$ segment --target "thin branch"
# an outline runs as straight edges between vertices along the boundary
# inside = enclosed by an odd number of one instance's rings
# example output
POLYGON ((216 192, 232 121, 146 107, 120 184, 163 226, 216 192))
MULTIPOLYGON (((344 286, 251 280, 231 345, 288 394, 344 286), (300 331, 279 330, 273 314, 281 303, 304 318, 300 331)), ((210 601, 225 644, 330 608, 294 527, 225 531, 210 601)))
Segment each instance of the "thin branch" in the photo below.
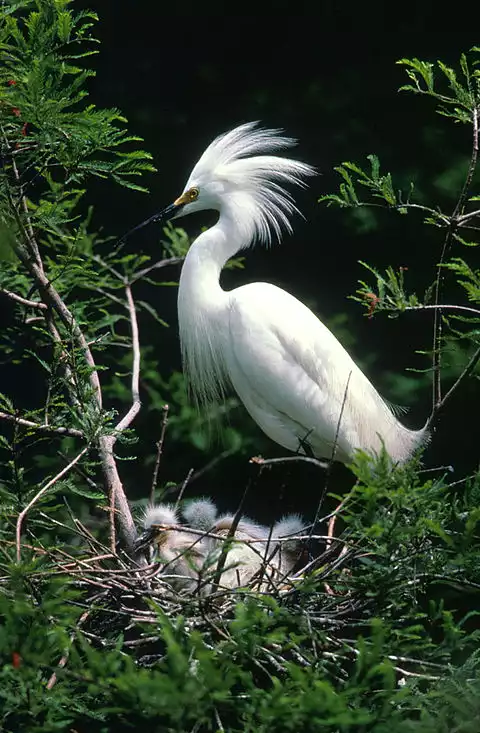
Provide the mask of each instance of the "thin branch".
POLYGON ((298 462, 298 461, 310 463, 322 469, 328 469, 329 465, 329 462, 325 462, 308 456, 298 455, 269 459, 265 459, 260 456, 255 456, 249 459, 249 462, 255 464, 262 466, 266 466, 276 464, 281 464, 289 462, 298 462))
MULTIPOLYGON (((478 156, 478 126, 479 110, 474 108, 472 118, 473 131, 472 136, 472 152, 465 182, 450 220, 450 224, 445 238, 437 267, 437 275, 435 280, 434 305, 439 306, 441 288, 443 283, 443 264, 452 244, 453 236, 459 225, 459 219, 463 214, 477 164, 478 156)), ((435 309, 433 325, 433 397, 432 416, 438 412, 441 406, 445 404, 442 398, 441 371, 441 349, 440 344, 442 336, 442 324, 441 309, 435 309)))
POLYGON ((125 279, 121 273, 108 263, 104 259, 98 255, 93 255, 93 260, 101 265, 115 276, 120 281, 124 282, 125 279))
POLYGON ((457 220, 457 224, 459 216, 464 217, 463 211, 467 202, 468 193, 471 186, 477 163, 479 150, 479 120, 480 108, 474 108, 472 115, 472 150, 471 157, 466 178, 458 201, 453 214, 453 218, 457 220))
POLYGON ((315 515, 314 521, 311 527, 310 535, 312 535, 319 520, 320 514, 326 493, 327 493, 328 484, 338 445, 338 439, 348 394, 348 391, 352 374, 352 371, 350 371, 346 382, 342 402, 336 429, 331 458, 327 465, 324 483, 320 496, 315 515))
POLYGON ((464 226, 464 224, 473 218, 480 216, 480 210, 476 210, 469 212, 458 217, 457 222, 460 227, 464 226))
POLYGON ((434 421, 447 402, 460 386, 473 372, 480 360, 480 346, 472 356, 468 364, 452 386, 440 401, 435 406, 428 420, 427 425, 428 427, 434 421))
MULTIPOLYGON (((71 633, 69 638, 71 643, 72 642, 77 630, 79 629, 88 618, 91 612, 91 609, 87 609, 81 616, 78 622, 77 622, 75 630, 71 633)), ((58 669, 63 669, 68 661, 69 653, 68 650, 60 659, 57 665, 58 669)), ((57 673, 53 672, 47 684, 46 689, 51 690, 56 683, 57 679, 57 673)), ((91 602, 98 599, 96 598, 90 600, 91 602)))
POLYGON ((401 203, 394 206, 395 210, 408 209, 416 209, 430 214, 430 215, 438 217, 440 219, 447 225, 449 224, 449 217, 441 212, 437 210, 423 205, 411 203, 401 203))
POLYGON ((183 497, 183 495, 191 479, 194 472, 194 468, 190 468, 184 481, 180 489, 175 505, 175 510, 177 509, 183 497))
POLYGON ((41 497, 57 482, 72 469, 89 449, 87 444, 73 460, 49 481, 32 499, 19 515, 17 519, 16 528, 16 552, 17 562, 20 563, 21 559, 21 532, 24 519, 28 512, 41 497))
POLYGON ((117 554, 116 553, 116 539, 115 516, 116 492, 116 485, 114 482, 111 487, 109 487, 110 494, 109 495, 109 534, 110 550, 113 555, 117 554))
POLYGON ((477 309, 466 306, 445 304, 439 304, 437 305, 431 304, 429 305, 407 306, 403 309, 406 311, 433 310, 454 310, 467 312, 472 314, 480 318, 480 309, 477 309))
POLYGON ((163 447, 166 428, 168 421, 169 404, 165 404, 162 408, 162 419, 160 437, 156 444, 157 451, 153 473, 150 495, 150 503, 153 504, 155 500, 155 493, 156 489, 161 458, 163 447))
MULTIPOLYGON (((458 200, 450 220, 450 224, 446 234, 437 268, 434 291, 434 305, 439 307, 440 295, 444 277, 443 266, 447 254, 451 247, 454 234, 459 225, 459 218, 463 213, 477 163, 479 144, 479 110, 475 108, 472 116, 473 132, 471 157, 465 181, 458 200)), ((433 382, 432 415, 438 411, 439 405, 443 404, 441 385, 441 342, 443 325, 441 315, 441 309, 437 308, 434 312, 433 337, 433 382)))
POLYGON ((184 256, 180 257, 172 257, 161 260, 143 269, 136 272, 130 280, 130 284, 133 284, 147 275, 151 272, 156 269, 160 269, 170 265, 174 265, 179 264, 183 262, 185 258, 184 256))
MULTIPOLYGON (((62 322, 72 333, 83 352, 86 361, 91 369, 89 378, 99 410, 102 406, 102 398, 101 387, 98 374, 91 350, 81 329, 73 315, 47 277, 40 266, 33 260, 21 244, 17 249, 18 256, 26 267, 38 285, 42 298, 46 304, 52 306, 62 322)), ((137 534, 136 529, 126 495, 117 468, 113 452, 116 436, 109 435, 99 437, 99 451, 106 487, 110 496, 113 492, 117 506, 117 517, 128 549, 132 551, 137 534)), ((132 321, 132 338, 133 336, 133 320, 136 324, 136 315, 132 321)))
POLYGON ((125 288, 131 325, 133 358, 131 387, 132 397, 132 404, 126 415, 115 425, 115 434, 101 437, 99 442, 101 458, 106 479, 106 487, 110 497, 110 547, 113 554, 116 550, 115 517, 120 522, 128 550, 133 551, 134 544, 137 534, 126 495, 119 475, 113 451, 114 446, 120 433, 130 425, 140 410, 141 405, 139 391, 140 361, 140 348, 137 315, 130 284, 126 284, 125 288))
POLYGON ((102 396, 100 383, 97 368, 90 348, 83 332, 75 318, 57 291, 49 280, 41 267, 28 255, 23 246, 17 246, 17 252, 18 256, 29 271, 38 285, 43 301, 54 309, 62 322, 73 335, 83 352, 86 362, 91 369, 89 377, 92 388, 96 397, 98 407, 102 408, 102 396))
POLYGON ((227 534, 219 556, 217 565, 213 579, 213 586, 218 588, 226 562, 228 553, 232 545, 238 525, 241 519, 245 502, 251 486, 251 482, 249 482, 246 487, 240 501, 236 512, 233 518, 231 525, 227 534))
POLYGON ((447 253, 451 246, 454 230, 452 222, 446 234, 444 241, 439 261, 437 265, 437 272, 434 289, 434 303, 435 307, 434 312, 432 356, 432 369, 433 373, 432 394, 432 412, 435 410, 436 406, 441 400, 442 396, 441 391, 441 348, 442 326, 441 309, 438 308, 439 304, 441 287, 444 275, 443 264, 447 253))
POLYGON ((0 288, 0 294, 4 295, 8 298, 12 300, 25 306, 44 310, 48 307, 44 302, 38 301, 29 300, 13 292, 3 288, 0 288))
POLYGON ((0 411, 0 418, 10 422, 48 434, 56 434, 64 436, 79 437, 85 437, 82 431, 77 429, 38 423, 28 420, 0 411))
POLYGON ((128 412, 116 426, 114 431, 120 432, 129 427, 139 411, 141 406, 139 391, 140 359, 140 350, 138 324, 136 310, 131 290, 131 286, 127 284, 125 287, 131 326, 133 359, 131 388, 132 394, 132 404, 128 412))
MULTIPOLYGON (((35 259, 37 264, 43 272, 43 263, 41 259, 39 248, 34 233, 29 213, 27 201, 23 191, 23 186, 21 182, 20 177, 15 158, 11 155, 12 169, 20 191, 20 198, 27 226, 26 231, 22 224, 21 229, 24 231, 32 253, 35 259)), ((15 205, 13 205, 14 211, 18 215, 17 209, 15 205)), ((4 135, 8 150, 9 147, 6 136, 4 135)))

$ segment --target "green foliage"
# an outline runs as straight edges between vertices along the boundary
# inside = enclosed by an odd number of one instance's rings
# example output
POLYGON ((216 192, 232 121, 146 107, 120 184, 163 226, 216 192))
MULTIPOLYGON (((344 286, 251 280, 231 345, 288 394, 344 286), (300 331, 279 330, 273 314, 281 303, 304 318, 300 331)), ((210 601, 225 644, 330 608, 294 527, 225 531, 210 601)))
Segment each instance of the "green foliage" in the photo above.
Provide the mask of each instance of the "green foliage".
MULTIPOLYGON (((435 263, 432 281, 423 296, 405 290, 405 268, 388 267, 383 274, 372 264, 360 262, 374 277, 374 284, 362 280, 354 298, 365 305, 367 318, 384 311, 392 318, 408 310, 433 309, 434 317, 433 371, 438 373, 441 368, 443 378, 457 378, 464 372, 472 373, 479 358, 478 323, 480 316, 480 302, 479 273, 462 256, 451 256, 452 247, 457 244, 467 252, 478 245, 477 227, 471 225, 480 214, 475 205, 479 198, 477 193, 472 193, 478 161, 480 92, 479 47, 474 47, 469 58, 464 54, 460 58, 460 82, 456 71, 439 61, 437 65, 441 78, 439 83, 434 64, 416 59, 401 59, 398 63, 406 67, 407 74, 413 83, 400 89, 430 96, 441 102, 440 113, 459 122, 471 124, 473 136, 470 161, 452 213, 443 212, 437 205, 413 202, 414 187, 412 183, 407 194, 395 189, 390 173, 381 174, 378 156, 369 155, 370 171, 365 170, 353 162, 346 162, 335 168, 342 178, 339 193, 323 195, 319 201, 344 208, 383 207, 404 215, 413 212, 422 213, 425 224, 439 228, 443 237, 439 256, 435 263), (442 303, 441 299, 447 272, 454 276, 456 302, 442 303), (458 354, 463 352, 464 359, 451 359, 452 349, 458 354), (364 201, 359 192, 358 185, 367 190, 367 196, 364 201), (439 90, 446 79, 448 87, 448 95, 439 90), (468 306, 461 301, 466 293, 468 301, 478 307, 468 306), (468 239, 463 233, 463 229, 469 229, 468 239)), ((433 409, 441 402, 438 377, 433 409)))
POLYGON ((471 52, 471 62, 465 54, 461 55, 459 64, 460 68, 460 75, 453 68, 449 67, 441 61, 437 61, 437 66, 442 75, 441 82, 447 82, 448 93, 439 90, 439 85, 434 73, 434 64, 416 59, 400 59, 397 63, 406 67, 406 72, 413 84, 402 85, 401 90, 430 96, 441 103, 438 110, 439 114, 452 118, 458 122, 471 123, 473 115, 478 113, 478 107, 480 100, 480 70, 479 47, 472 47, 471 52))
POLYGON ((273 598, 262 594, 232 596, 225 606, 185 600, 183 608, 172 613, 167 597, 160 595, 147 613, 130 589, 121 601, 124 609, 136 598, 136 622, 115 613, 119 588, 105 584, 78 582, 80 576, 66 567, 62 574, 48 572, 56 567, 49 556, 13 565, 2 551, 0 606, 0 654, 4 661, 0 674, 3 730, 50 731, 91 725, 92 731, 126 731, 139 724, 145 730, 250 731, 366 731, 461 731, 476 731, 480 685, 478 602, 480 578, 478 559, 480 548, 479 481, 474 479, 463 486, 448 486, 447 476, 425 479, 415 463, 392 471, 387 455, 381 455, 375 464, 360 453, 353 468, 358 480, 345 502, 340 542, 346 542, 351 554, 347 565, 325 562, 295 582, 295 590, 273 598))
MULTIPOLYGON (((367 156, 372 170, 368 173, 353 162, 346 162, 334 168, 344 180, 340 185, 340 195, 334 194, 328 194, 320 197, 319 201, 329 204, 337 204, 342 207, 356 207, 361 205, 351 173, 355 173, 357 183, 367 188, 373 198, 380 198, 390 206, 395 208, 401 200, 401 193, 395 193, 390 172, 384 175, 380 175, 380 162, 376 155, 372 154, 367 156)), ((405 213, 404 209, 400 206, 399 211, 405 213)))
MULTIPOLYGON (((49 229, 62 221, 62 207, 57 210, 58 199, 49 188, 83 184, 89 176, 108 177, 129 188, 147 190, 130 180, 146 171, 153 171, 150 155, 142 150, 125 150, 126 145, 140 141, 137 136, 129 135, 123 127, 126 121, 118 110, 98 110, 84 101, 87 95, 84 84, 94 72, 78 64, 96 52, 92 46, 97 42, 90 32, 97 17, 92 11, 73 12, 69 8, 70 0, 39 0, 23 6, 36 8, 17 18, 15 13, 3 14, 0 36, 3 60, 0 76, 0 103, 3 152, 14 149, 16 165, 19 171, 28 171, 31 182, 44 180, 46 200, 33 217, 35 224, 49 229)), ((23 188, 28 190, 29 182, 23 180, 23 188)))

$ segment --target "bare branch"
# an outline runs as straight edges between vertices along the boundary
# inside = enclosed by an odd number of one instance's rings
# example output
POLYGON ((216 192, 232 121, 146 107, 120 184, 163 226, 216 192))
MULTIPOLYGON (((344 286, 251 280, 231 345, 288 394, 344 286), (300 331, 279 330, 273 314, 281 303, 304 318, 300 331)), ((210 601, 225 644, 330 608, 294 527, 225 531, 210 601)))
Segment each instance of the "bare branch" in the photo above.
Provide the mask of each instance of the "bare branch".
POLYGON ((16 555, 18 564, 21 560, 21 535, 22 525, 26 515, 33 505, 57 482, 72 469, 89 449, 87 444, 74 459, 50 480, 32 499, 19 515, 17 519, 16 528, 16 555))
POLYGON ((477 163, 479 150, 479 124, 480 108, 474 108, 472 116, 472 149, 471 156, 466 178, 458 201, 454 211, 453 216, 457 223, 460 216, 464 216, 463 212, 466 204, 468 195, 475 171, 477 163))
POLYGON ((177 509, 183 497, 183 495, 191 479, 194 472, 194 468, 190 468, 184 481, 183 482, 178 495, 175 505, 175 509, 177 509))
POLYGON ((75 437, 85 437, 82 431, 74 428, 70 428, 59 426, 54 426, 47 424, 41 424, 28 420, 0 411, 0 418, 10 422, 48 434, 75 437))
MULTIPOLYGON (((87 609, 81 616, 75 627, 74 631, 72 631, 69 638, 71 643, 75 636, 77 631, 83 624, 88 618, 91 612, 91 609, 87 609)), ((46 689, 51 690, 56 683, 57 679, 57 675, 56 672, 53 672, 47 684, 46 689)), ((61 658, 58 663, 58 669, 63 669, 67 663, 69 654, 68 650, 61 658)))
POLYGON ((29 300, 13 292, 3 288, 0 288, 0 294, 4 295, 8 298, 20 304, 30 307, 44 310, 47 309, 47 305, 41 301, 37 301, 29 300))
POLYGON ((154 270, 163 268, 170 265, 174 265, 179 264, 183 262, 185 258, 183 257, 171 257, 159 261, 141 270, 137 271, 131 279, 129 284, 133 284, 147 275, 154 270))
POLYGON ((157 451, 153 473, 150 495, 150 503, 153 504, 155 500, 155 495, 162 452, 166 428, 168 421, 169 404, 164 404, 162 410, 162 420, 160 437, 156 445, 157 451))
POLYGON ((116 518, 121 528, 122 535, 128 552, 133 552, 134 545, 137 535, 137 531, 133 519, 130 508, 117 467, 113 450, 113 446, 117 436, 108 435, 99 437, 99 451, 105 483, 105 487, 110 497, 114 497, 116 508, 116 518))
MULTIPOLYGON (((81 329, 73 315, 43 271, 43 267, 38 265, 24 246, 18 245, 17 254, 34 279, 38 286, 43 302, 54 310, 62 322, 73 335, 83 352, 87 363, 91 368, 89 379, 98 407, 102 408, 102 398, 101 387, 94 359, 91 350, 81 329)), ((132 552, 137 533, 126 495, 117 468, 113 452, 113 448, 116 438, 110 435, 99 437, 99 451, 106 489, 110 496, 114 496, 117 507, 117 518, 128 550, 132 552)), ((61 338, 52 321, 50 329, 55 339, 61 343, 61 338)))
POLYGON ((429 417, 427 425, 429 426, 436 418, 447 402, 460 386, 473 372, 480 360, 480 346, 472 356, 468 364, 452 386, 440 401, 435 406, 430 417, 429 417))
POLYGON ((432 304, 430 305, 407 306, 403 309, 406 311, 431 310, 453 310, 467 312, 472 314, 480 318, 480 309, 477 309, 466 306, 445 304, 440 304, 436 305, 432 304))
MULTIPOLYGON (((37 264, 43 272, 43 263, 41 259, 39 248, 34 233, 30 217, 26 198, 23 191, 23 187, 20 180, 20 177, 15 158, 11 156, 12 169, 20 191, 20 199, 22 206, 26 223, 26 230, 21 223, 21 228, 25 235, 29 245, 32 254, 37 264)), ((15 214, 18 215, 17 208, 12 200, 11 203, 15 214)), ((4 135, 8 150, 10 147, 8 144, 6 136, 4 135)))
POLYGON ((93 255, 93 260, 102 266, 109 271, 118 279, 122 282, 124 282, 124 278, 122 274, 98 255, 93 255))
POLYGON ((58 315, 62 322, 73 335, 83 352, 85 359, 91 370, 89 378, 93 390, 99 407, 102 408, 102 396, 100 383, 96 366, 91 350, 83 333, 75 318, 57 291, 49 280, 40 266, 30 258, 24 248, 21 245, 17 250, 18 255, 35 280, 39 288, 42 299, 46 305, 51 306, 58 315))
POLYGON ((475 210, 462 215, 458 218, 458 225, 462 227, 467 222, 476 217, 480 216, 480 210, 475 210))
POLYGON ((138 326, 135 304, 133 298, 131 290, 131 286, 126 284, 126 294, 130 319, 132 335, 133 364, 132 369, 132 381, 131 385, 132 397, 132 404, 128 412, 116 426, 115 429, 119 433, 130 425, 140 410, 141 405, 139 393, 140 357, 140 350, 138 326))
POLYGON ((322 469, 326 469, 329 467, 329 463, 307 456, 299 455, 290 456, 270 459, 265 459, 260 456, 255 456, 250 458, 249 462, 262 466, 266 466, 276 464, 281 464, 289 462, 298 462, 298 461, 310 463, 322 469))
POLYGON ((434 312, 433 337, 433 391, 431 420, 444 404, 442 397, 441 376, 441 347, 442 327, 441 308, 439 308, 440 295, 443 283, 444 275, 443 265, 447 254, 452 246, 453 236, 461 221, 476 167, 478 158, 479 146, 479 108, 474 108, 472 118, 473 133, 472 138, 472 149, 469 166, 463 187, 452 215, 443 245, 437 268, 434 291, 434 303, 437 307, 434 312))

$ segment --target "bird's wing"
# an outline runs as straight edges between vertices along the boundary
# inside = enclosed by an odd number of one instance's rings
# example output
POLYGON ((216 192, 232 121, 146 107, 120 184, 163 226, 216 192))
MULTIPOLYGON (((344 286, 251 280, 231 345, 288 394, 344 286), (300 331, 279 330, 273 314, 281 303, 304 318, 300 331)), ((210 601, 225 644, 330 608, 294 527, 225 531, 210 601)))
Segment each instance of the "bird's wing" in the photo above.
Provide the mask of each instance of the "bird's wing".
POLYGON ((346 461, 355 447, 371 448, 363 434, 369 419, 373 437, 382 426, 378 424, 378 417, 393 418, 392 414, 382 399, 336 338, 307 307, 291 295, 275 286, 264 283, 254 283, 234 290, 231 294, 229 317, 230 341, 227 355, 227 366, 232 383, 248 410, 266 433, 282 445, 292 450, 301 449, 303 440, 309 443, 316 455, 330 456, 332 447, 336 442, 338 459, 346 461))

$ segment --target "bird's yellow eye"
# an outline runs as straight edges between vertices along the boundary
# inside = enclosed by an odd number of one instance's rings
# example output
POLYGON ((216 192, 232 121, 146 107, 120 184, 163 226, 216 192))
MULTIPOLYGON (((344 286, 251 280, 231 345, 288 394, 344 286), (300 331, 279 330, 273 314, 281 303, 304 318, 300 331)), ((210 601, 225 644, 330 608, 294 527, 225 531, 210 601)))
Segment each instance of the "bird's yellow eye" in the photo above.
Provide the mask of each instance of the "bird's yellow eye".
POLYGON ((192 187, 187 193, 187 195, 190 201, 194 201, 198 198, 199 194, 199 189, 196 187, 192 187))

